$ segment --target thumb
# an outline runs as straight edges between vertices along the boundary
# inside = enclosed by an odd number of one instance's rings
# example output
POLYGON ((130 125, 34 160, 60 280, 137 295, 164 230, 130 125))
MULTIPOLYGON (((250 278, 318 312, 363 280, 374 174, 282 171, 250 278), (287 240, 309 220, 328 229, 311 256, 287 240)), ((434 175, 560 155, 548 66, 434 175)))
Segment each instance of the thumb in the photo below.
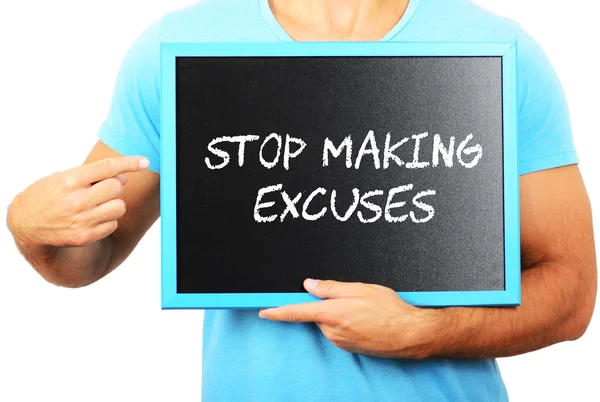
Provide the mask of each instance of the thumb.
POLYGON ((304 282, 305 289, 311 294, 317 297, 329 299, 330 298, 355 297, 363 294, 366 285, 358 282, 341 282, 333 280, 318 280, 307 278, 304 282))

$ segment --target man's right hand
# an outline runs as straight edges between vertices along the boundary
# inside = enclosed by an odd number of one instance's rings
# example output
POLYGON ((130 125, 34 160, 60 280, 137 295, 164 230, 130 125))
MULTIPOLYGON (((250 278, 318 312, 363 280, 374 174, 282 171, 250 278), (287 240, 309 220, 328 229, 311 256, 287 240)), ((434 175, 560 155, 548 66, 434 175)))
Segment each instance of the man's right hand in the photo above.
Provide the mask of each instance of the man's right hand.
POLYGON ((128 179, 122 174, 146 170, 149 165, 148 159, 140 156, 128 156, 102 159, 88 164, 52 174, 37 181, 15 197, 9 208, 7 223, 18 245, 27 247, 46 246, 64 247, 75 246, 82 246, 95 242, 108 236, 118 228, 117 220, 125 214, 126 206, 121 196, 128 179))

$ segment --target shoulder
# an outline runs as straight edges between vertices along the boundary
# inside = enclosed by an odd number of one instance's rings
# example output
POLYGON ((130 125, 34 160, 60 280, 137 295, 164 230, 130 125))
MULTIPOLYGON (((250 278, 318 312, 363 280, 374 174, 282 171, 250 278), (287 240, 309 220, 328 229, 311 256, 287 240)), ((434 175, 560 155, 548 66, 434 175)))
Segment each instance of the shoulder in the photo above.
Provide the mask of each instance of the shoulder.
POLYGON ((522 28, 518 22, 506 17, 497 14, 468 0, 419 0, 419 4, 412 19, 403 32, 395 39, 405 41, 475 42, 498 42, 517 43, 517 48, 520 71, 527 71, 532 66, 548 65, 548 61, 542 48, 538 42, 522 28))
POLYGON ((259 41, 273 35, 265 21, 258 1, 238 0, 202 0, 185 8, 171 12, 163 17, 161 25, 161 40, 168 42, 188 41, 203 42, 250 41, 259 41))
POLYGON ((411 21, 406 30, 406 36, 415 36, 422 40, 441 41, 454 41, 472 42, 476 41, 505 42, 517 42, 521 28, 517 22, 499 15, 476 4, 469 0, 419 0, 419 4, 411 21))
POLYGON ((133 69, 141 73, 158 76, 157 72, 160 66, 160 42, 219 42, 272 41, 274 37, 263 17, 258 1, 238 0, 201 0, 190 6, 169 12, 159 19, 150 24, 145 30, 141 32, 129 50, 124 62, 124 69, 133 69))

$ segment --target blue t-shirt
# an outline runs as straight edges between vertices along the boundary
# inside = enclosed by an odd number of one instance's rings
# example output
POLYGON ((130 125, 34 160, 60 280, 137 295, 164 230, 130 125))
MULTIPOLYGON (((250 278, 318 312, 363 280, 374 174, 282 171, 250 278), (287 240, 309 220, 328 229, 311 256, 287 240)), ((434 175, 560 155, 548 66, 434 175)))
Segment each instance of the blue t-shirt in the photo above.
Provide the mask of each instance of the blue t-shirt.
MULTIPOLYGON (((205 312, 202 375, 202 394, 205 401, 365 401, 507 401, 507 393, 494 359, 429 359, 421 361, 405 359, 384 359, 349 353, 334 346, 313 323, 282 323, 260 319, 255 311, 210 310, 205 312)), ((562 88, 554 70, 539 45, 513 21, 495 15, 466 0, 411 0, 403 18, 382 40, 397 42, 405 41, 518 42, 518 133, 519 173, 523 174, 578 162, 572 139, 569 114, 562 88)), ((152 25, 139 37, 126 56, 119 73, 109 114, 98 135, 103 142, 123 155, 145 155, 151 161, 150 170, 160 172, 160 70, 159 41, 214 42, 267 42, 292 40, 275 19, 266 0, 205 0, 193 6, 169 14, 152 25)))

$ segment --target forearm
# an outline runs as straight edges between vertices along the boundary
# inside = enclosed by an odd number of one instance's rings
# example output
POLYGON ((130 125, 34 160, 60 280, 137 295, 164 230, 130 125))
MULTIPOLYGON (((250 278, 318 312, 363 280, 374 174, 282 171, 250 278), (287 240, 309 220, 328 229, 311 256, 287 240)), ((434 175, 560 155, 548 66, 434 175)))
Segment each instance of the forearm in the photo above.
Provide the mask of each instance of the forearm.
POLYGON ((84 246, 76 247, 58 247, 35 240, 20 232, 15 222, 18 218, 9 206, 7 217, 7 226, 13 237, 17 248, 24 257, 44 279, 56 285, 67 287, 81 287, 91 284, 107 274, 111 266, 111 260, 113 248, 113 238, 110 236, 84 246))
POLYGON ((522 305, 517 307, 477 308, 458 307, 442 309, 435 311, 438 329, 429 356, 484 358, 504 357, 529 352, 563 341, 576 339, 582 335, 588 325, 594 303, 588 299, 595 297, 595 283, 585 283, 572 267, 564 266, 557 262, 547 262, 524 271, 522 275, 522 305))

